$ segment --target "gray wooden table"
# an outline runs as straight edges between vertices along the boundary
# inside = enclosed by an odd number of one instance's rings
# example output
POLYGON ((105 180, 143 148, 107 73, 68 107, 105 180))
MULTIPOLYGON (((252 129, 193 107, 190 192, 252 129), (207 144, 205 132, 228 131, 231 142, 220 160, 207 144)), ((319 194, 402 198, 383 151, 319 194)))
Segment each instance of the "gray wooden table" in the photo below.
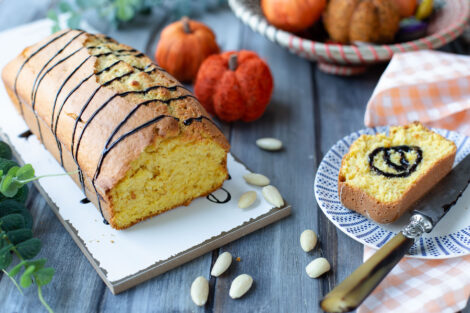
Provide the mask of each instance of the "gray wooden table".
MULTIPOLYGON (((320 298, 356 268, 362 261, 364 247, 335 228, 320 211, 314 199, 313 186, 315 171, 322 157, 337 140, 350 133, 362 128, 365 105, 386 65, 372 67, 366 74, 351 78, 331 76, 320 72, 316 65, 293 55, 255 33, 238 21, 226 7, 197 17, 215 30, 219 44, 223 50, 246 49, 254 50, 270 64, 275 82, 274 95, 265 115, 257 122, 224 124, 223 129, 232 146, 232 152, 244 161, 251 169, 268 175, 294 208, 291 217, 256 232, 121 294, 115 296, 106 287, 36 189, 32 188, 27 204, 34 217, 34 232, 45 244, 40 256, 47 258, 56 271, 53 281, 44 290, 46 300, 56 312, 249 312, 317 312, 320 298), (233 264, 227 274, 219 278, 210 278, 210 294, 207 305, 202 308, 194 306, 189 295, 189 287, 194 278, 200 275, 209 278, 211 265, 222 251, 228 251, 242 260, 233 264), (228 295, 231 279, 240 273, 249 273, 255 280, 253 289, 242 299, 232 300, 228 295), (324 256, 331 262, 332 272, 320 279, 310 279, 305 273, 305 267, 314 257, 324 256), (303 253, 298 242, 300 233, 307 228, 312 228, 319 234, 320 244, 312 253, 303 253), (281 138, 286 148, 277 154, 260 151, 254 144, 256 139, 265 136, 281 138)), ((35 0, 0 0, 0 31, 42 18, 55 1, 35 0)), ((152 55, 161 27, 170 22, 169 17, 157 16, 151 21, 144 21, 120 31, 105 30, 114 38, 152 55)), ((8 278, 0 276, 0 312, 44 312, 33 290, 27 290, 22 297, 8 278)), ((459 53, 469 53, 470 46, 460 39, 443 49, 459 53)), ((469 306, 464 312, 470 312, 469 306)))

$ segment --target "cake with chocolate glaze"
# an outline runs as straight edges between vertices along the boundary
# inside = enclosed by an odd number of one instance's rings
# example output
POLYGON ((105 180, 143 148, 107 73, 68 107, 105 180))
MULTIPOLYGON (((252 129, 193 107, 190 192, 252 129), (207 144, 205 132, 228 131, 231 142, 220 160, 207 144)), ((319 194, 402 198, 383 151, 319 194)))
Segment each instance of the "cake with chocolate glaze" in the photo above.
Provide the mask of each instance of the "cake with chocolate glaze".
POLYGON ((380 133, 375 135, 362 135, 351 145, 347 154, 343 157, 338 179, 338 191, 341 202, 344 206, 365 216, 379 223, 390 223, 396 220, 408 210, 420 198, 445 176, 452 168, 457 148, 453 142, 430 130, 416 122, 405 126, 390 127, 389 134, 380 133))
POLYGON ((189 90, 140 52, 103 35, 93 35, 80 30, 63 30, 26 49, 3 69, 2 77, 9 95, 18 111, 24 118, 30 129, 67 171, 79 171, 73 178, 110 224, 117 229, 124 229, 138 222, 181 205, 187 205, 195 198, 206 195, 219 188, 228 177, 226 162, 230 144, 189 90))

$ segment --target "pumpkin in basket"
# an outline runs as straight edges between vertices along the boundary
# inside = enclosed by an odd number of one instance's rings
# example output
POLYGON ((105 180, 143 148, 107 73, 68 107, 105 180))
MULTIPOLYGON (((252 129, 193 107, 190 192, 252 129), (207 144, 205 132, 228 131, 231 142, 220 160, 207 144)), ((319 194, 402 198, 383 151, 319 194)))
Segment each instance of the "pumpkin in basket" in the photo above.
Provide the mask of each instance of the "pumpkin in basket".
POLYGON ((156 50, 155 57, 158 64, 179 80, 184 82, 193 81, 202 62, 210 55, 219 52, 219 48, 216 42, 214 34, 211 29, 202 23, 188 19, 187 17, 183 17, 181 20, 169 25, 163 30, 156 50))
POLYGON ((329 35, 332 40, 341 43, 349 43, 357 41, 361 42, 380 43, 387 43, 392 42, 399 28, 400 16, 400 12, 394 1, 388 0, 330 0, 325 11, 324 18, 324 25, 329 35))
POLYGON ((252 51, 243 50, 238 52, 227 52, 211 56, 206 59, 201 66, 197 76, 194 88, 194 92, 201 103, 209 113, 214 114, 222 120, 229 122, 240 120, 247 122, 256 120, 263 114, 269 102, 273 88, 273 79, 268 65, 252 51))
POLYGON ((296 32, 304 30, 314 24, 320 17, 326 5, 326 0, 261 0, 261 8, 267 20, 276 27, 291 32, 296 32))

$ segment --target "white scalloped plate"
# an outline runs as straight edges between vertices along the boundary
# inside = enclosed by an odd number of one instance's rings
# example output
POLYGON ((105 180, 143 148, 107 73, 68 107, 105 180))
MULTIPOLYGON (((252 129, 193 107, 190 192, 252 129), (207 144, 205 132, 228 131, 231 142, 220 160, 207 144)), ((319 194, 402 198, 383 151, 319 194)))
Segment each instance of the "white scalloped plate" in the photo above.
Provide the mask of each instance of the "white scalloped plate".
MULTIPOLYGON (((383 225, 375 222, 342 206, 338 196, 337 187, 337 181, 343 155, 347 153, 350 145, 362 134, 374 134, 378 132, 387 132, 388 127, 366 129, 350 134, 339 141, 330 149, 321 162, 316 175, 314 186, 315 195, 317 202, 324 213, 335 226, 352 238, 372 248, 380 248, 406 225, 410 217, 408 212, 394 223, 383 225)), ((470 187, 462 197, 430 234, 426 234, 412 246, 409 252, 410 257, 429 259, 442 259, 462 256, 470 254, 470 187)), ((456 164, 462 160, 470 151, 470 141, 468 137, 452 131, 437 129, 433 130, 456 143, 457 147, 456 164)))

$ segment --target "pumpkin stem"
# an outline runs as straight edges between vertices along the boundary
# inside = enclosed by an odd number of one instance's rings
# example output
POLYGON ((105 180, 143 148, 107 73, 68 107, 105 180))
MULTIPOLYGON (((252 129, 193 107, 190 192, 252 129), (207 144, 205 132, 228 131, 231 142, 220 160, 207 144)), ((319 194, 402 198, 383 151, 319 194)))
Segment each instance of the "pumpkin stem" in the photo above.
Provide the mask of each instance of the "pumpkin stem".
POLYGON ((238 65, 237 54, 233 54, 229 56, 228 66, 231 71, 235 71, 236 70, 238 65))
POLYGON ((182 17, 181 21, 183 25, 183 28, 186 33, 191 33, 191 31, 189 23, 189 18, 187 16, 183 16, 185 17, 182 17))

